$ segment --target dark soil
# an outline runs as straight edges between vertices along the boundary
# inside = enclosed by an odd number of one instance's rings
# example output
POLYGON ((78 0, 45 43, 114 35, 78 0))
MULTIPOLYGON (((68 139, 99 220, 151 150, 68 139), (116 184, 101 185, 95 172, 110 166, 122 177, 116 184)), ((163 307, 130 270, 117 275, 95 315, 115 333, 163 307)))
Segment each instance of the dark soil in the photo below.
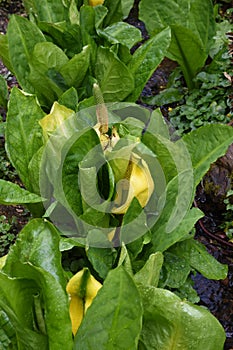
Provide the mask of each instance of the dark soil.
MULTIPOLYGON (((10 222, 12 222, 11 227, 10 233, 16 237, 18 233, 24 226, 28 221, 30 215, 28 211, 22 206, 18 205, 12 206, 8 206, 0 205, 0 216, 4 216, 10 222), (13 217, 16 220, 12 220, 13 217)), ((7 28, 9 19, 11 14, 15 14, 24 15, 25 12, 21 0, 10 1, 5 0, 0 3, 0 33, 5 35, 7 28)), ((9 181, 20 182, 15 171, 7 157, 4 147, 4 139, 0 137, 0 178, 9 181)), ((4 66, 0 59, 0 73, 7 81, 8 86, 10 90, 14 86, 18 86, 16 79, 12 73, 4 66)), ((0 250, 0 256, 6 254, 10 246, 7 243, 4 247, 4 251, 0 250)), ((6 111, 0 108, 0 114, 5 121, 6 111)), ((0 231, 0 242, 2 234, 0 231)))
MULTIPOLYGON (((223 326, 225 330, 227 338, 224 350, 233 350, 233 253, 233 243, 231 243, 224 232, 219 228, 220 224, 223 220, 222 214, 225 210, 222 194, 226 193, 226 190, 229 186, 229 179, 233 171, 233 155, 230 154, 227 160, 227 166, 222 166, 217 163, 217 168, 213 167, 203 182, 198 188, 195 203, 205 214, 205 217, 198 222, 196 226, 196 238, 205 245, 208 251, 220 262, 228 265, 229 269, 228 277, 222 281, 215 281, 209 280, 198 274, 194 277, 195 287, 201 299, 200 304, 208 308, 217 318, 223 326), (216 186, 221 191, 217 193, 213 191, 208 192, 204 186, 205 181, 216 186)), ((143 91, 143 96, 149 96, 157 94, 166 85, 170 72, 176 67, 176 63, 170 61, 166 58, 161 64, 153 75, 143 91)), ((0 5, 0 32, 5 34, 10 14, 15 13, 20 14, 24 14, 24 10, 20 0, 13 1, 2 1, 0 5)), ((17 223, 13 225, 12 232, 17 234, 28 220, 28 213, 22 206, 0 206, 0 215, 4 215, 9 219, 13 216, 17 216, 17 223)), ((146 38, 147 34, 142 22, 137 19, 137 0, 133 9, 127 21, 136 26, 142 31, 144 38, 146 38)), ((9 89, 18 83, 13 75, 8 71, 0 60, 0 73, 7 78, 9 89)), ((0 114, 4 117, 6 111, 0 110, 0 114)), ((0 147, 3 147, 3 140, 0 140, 0 147)), ((227 9, 225 4, 224 11, 227 9)))

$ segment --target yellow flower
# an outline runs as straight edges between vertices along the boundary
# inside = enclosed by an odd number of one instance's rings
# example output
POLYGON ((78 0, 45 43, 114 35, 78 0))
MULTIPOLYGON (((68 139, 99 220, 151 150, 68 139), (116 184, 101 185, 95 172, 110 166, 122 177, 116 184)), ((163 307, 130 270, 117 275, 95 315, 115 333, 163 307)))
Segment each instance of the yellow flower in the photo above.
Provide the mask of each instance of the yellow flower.
POLYGON ((127 210, 134 197, 136 197, 142 207, 145 207, 149 200, 154 189, 154 183, 152 178, 148 167, 145 161, 136 154, 132 153, 124 179, 119 180, 116 186, 116 190, 117 194, 115 200, 115 205, 111 211, 115 214, 124 214, 127 210))
POLYGON ((90 273, 89 268, 84 268, 74 275, 69 281, 66 287, 66 290, 69 295, 70 299, 70 304, 69 309, 72 326, 72 331, 74 335, 75 335, 89 306, 90 306, 98 291, 103 285, 95 279, 90 273))
POLYGON ((89 5, 92 6, 102 5, 104 2, 104 0, 89 0, 89 5))

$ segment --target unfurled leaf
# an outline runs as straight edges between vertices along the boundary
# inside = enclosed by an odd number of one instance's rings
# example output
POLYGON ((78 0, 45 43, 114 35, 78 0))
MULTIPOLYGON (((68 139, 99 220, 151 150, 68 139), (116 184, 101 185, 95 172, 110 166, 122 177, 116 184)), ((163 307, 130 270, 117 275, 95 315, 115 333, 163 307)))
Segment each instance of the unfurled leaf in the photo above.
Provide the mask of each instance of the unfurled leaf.
POLYGON ((164 284, 169 288, 179 288, 183 286, 186 282, 190 273, 192 268, 191 267, 188 259, 186 260, 182 257, 178 256, 174 254, 168 250, 164 254, 164 263, 163 268, 164 270, 165 280, 164 284))
POLYGON ((82 52, 82 40, 80 26, 77 24, 71 24, 68 22, 63 21, 57 23, 39 22, 38 25, 39 29, 44 33, 46 33, 47 41, 51 41, 59 47, 64 50, 67 56, 71 58, 76 54, 82 52))

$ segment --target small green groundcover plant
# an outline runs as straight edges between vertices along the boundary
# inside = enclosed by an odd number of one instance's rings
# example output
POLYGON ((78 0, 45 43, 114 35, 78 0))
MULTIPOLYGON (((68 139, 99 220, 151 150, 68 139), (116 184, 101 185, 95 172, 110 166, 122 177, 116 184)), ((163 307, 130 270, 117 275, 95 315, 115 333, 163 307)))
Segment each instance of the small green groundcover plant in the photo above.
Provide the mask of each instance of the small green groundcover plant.
POLYGON ((0 254, 1 256, 5 254, 6 250, 8 250, 10 245, 12 245, 14 242, 16 238, 16 234, 15 234, 11 232, 14 225, 17 221, 17 219, 16 217, 12 217, 12 219, 10 220, 4 215, 0 215, 0 233, 1 231, 0 240, 0 254))
POLYGON ((222 123, 227 124, 232 118, 232 103, 231 99, 232 83, 231 71, 232 71, 232 56, 229 50, 231 41, 230 34, 233 29, 233 24, 228 20, 216 15, 215 34, 212 38, 208 53, 208 63, 203 66, 202 69, 197 70, 192 79, 193 85, 191 88, 184 85, 182 70, 182 66, 177 67, 171 74, 168 82, 165 88, 158 95, 141 98, 143 102, 149 105, 156 106, 166 106, 168 109, 168 117, 171 123, 176 130, 177 134, 181 135, 206 124, 215 123, 222 123))

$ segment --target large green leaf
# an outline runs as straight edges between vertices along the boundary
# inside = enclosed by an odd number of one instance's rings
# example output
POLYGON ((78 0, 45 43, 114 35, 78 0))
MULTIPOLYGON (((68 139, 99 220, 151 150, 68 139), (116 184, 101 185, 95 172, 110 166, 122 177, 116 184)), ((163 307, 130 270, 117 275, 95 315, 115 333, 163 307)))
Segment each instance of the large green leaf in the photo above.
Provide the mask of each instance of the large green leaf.
POLYGON ((131 276, 125 271, 123 267, 118 267, 117 269, 110 271, 102 287, 88 310, 76 335, 74 341, 74 349, 83 350, 89 349, 94 350, 98 344, 98 350, 126 350, 136 350, 141 327, 142 317, 142 307, 139 293, 135 284, 131 276))
POLYGON ((167 52, 167 57, 178 62, 182 70, 187 84, 189 88, 193 88, 194 84, 192 80, 195 76, 198 71, 203 67, 208 56, 208 53, 205 52, 202 42, 198 35, 190 29, 186 28, 181 25, 173 25, 171 28, 172 32, 171 43, 168 53, 167 52))
POLYGON ((204 1, 200 0, 188 0, 184 2, 183 0, 171 0, 156 2, 151 3, 149 0, 141 0, 139 7, 140 15, 140 19, 145 22, 147 29, 152 35, 167 26, 181 25, 185 28, 188 28, 201 39, 204 49, 211 38, 212 39, 215 32, 215 25, 213 9, 213 3, 209 0, 204 1))
POLYGON ((198 185, 202 178, 208 170, 211 164, 226 153, 227 149, 233 141, 233 131, 232 127, 226 125, 216 124, 217 125, 211 124, 212 125, 207 125, 197 129, 184 136, 178 143, 181 142, 185 144, 190 155, 192 161, 192 165, 194 170, 194 183, 195 187, 198 185))
POLYGON ((115 44, 119 43, 126 46, 130 49, 131 49, 133 45, 134 45, 142 39, 140 30, 133 26, 124 22, 117 22, 108 27, 103 30, 98 30, 98 34, 102 36, 107 39, 110 43, 115 44))
POLYGON ((90 62, 90 48, 89 46, 85 46, 81 52, 72 57, 72 59, 70 60, 61 67, 60 72, 64 78, 64 79, 66 83, 69 87, 73 86, 77 88, 78 87, 80 86, 84 78, 89 66, 90 62))
POLYGON ((9 53, 10 61, 13 68, 14 73, 21 87, 28 92, 34 92, 32 85, 28 82, 29 68, 29 63, 32 52, 35 45, 40 42, 44 42, 45 39, 42 33, 37 26, 25 18, 21 16, 12 15, 9 22, 8 26, 7 37, 8 35, 9 53))
POLYGON ((62 49, 50 42, 43 42, 35 45, 34 49, 31 54, 29 63, 30 69, 30 73, 28 79, 34 88, 41 104, 50 107, 55 100, 62 95, 62 94, 68 87, 63 76, 61 75, 60 70, 68 61, 68 58, 62 49))
POLYGON ((129 64, 128 67, 131 73, 134 77, 135 84, 135 88, 134 90, 127 99, 129 101, 135 102, 139 96, 143 89, 146 83, 162 60, 166 56, 167 50, 170 44, 171 37, 171 33, 170 28, 166 28, 158 34, 147 41, 135 51, 129 64))
POLYGON ((61 264, 61 254, 58 248, 59 246, 59 233, 51 223, 43 219, 33 219, 27 224, 19 234, 19 238, 8 253, 7 260, 2 270, 13 276, 18 275, 17 268, 17 262, 24 264, 30 264, 51 274, 53 277, 61 286, 64 290, 66 283, 61 264))
POLYGON ((192 229, 195 223, 203 214, 199 211, 195 209, 190 210, 191 205, 195 191, 194 190, 202 178, 209 168, 211 163, 226 152, 227 148, 232 141, 232 128, 224 125, 210 125, 199 129, 185 136, 180 140, 175 142, 171 148, 168 140, 160 138, 162 144, 158 150, 155 140, 158 138, 148 132, 143 136, 143 141, 158 154, 158 158, 164 169, 165 174, 172 175, 172 179, 168 183, 166 190, 161 198, 161 214, 158 220, 152 228, 152 242, 156 250, 164 251, 177 242, 184 239, 192 229), (174 176, 172 167, 168 172, 167 164, 175 166, 178 171, 178 175, 174 176), (187 166, 191 159, 191 163, 187 169, 182 171, 187 166), (173 159, 173 164, 169 158, 173 159), (167 162, 163 162, 167 159, 167 162))
POLYGON ((140 344, 139 349, 149 350, 154 349, 173 350, 177 349, 184 350, 198 350, 202 349, 211 350, 223 349, 225 338, 225 334, 224 330, 216 318, 206 309, 181 300, 179 297, 167 290, 146 286, 141 286, 140 289, 142 295, 144 312, 143 317, 143 326, 140 338, 140 344))
POLYGON ((151 239, 156 241, 155 246, 160 246, 159 242, 166 245, 166 240, 171 241, 173 240, 173 236, 168 234, 163 242, 163 235, 170 233, 179 226, 179 225, 184 218, 192 203, 194 191, 193 180, 193 171, 189 153, 186 148, 185 144, 181 142, 179 143, 170 141, 167 137, 163 137, 157 134, 153 134, 149 131, 143 135, 142 141, 155 153, 158 163, 157 168, 158 170, 160 165, 160 172, 155 178, 156 191, 158 196, 156 210, 159 216, 158 220, 152 228, 153 235, 151 239), (166 180, 167 184, 164 183, 163 179, 166 180), (158 229, 161 234, 158 234, 158 229))
POLYGON ((133 76, 130 71, 123 62, 121 62, 117 56, 111 51, 107 48, 99 47, 97 53, 97 59, 95 69, 95 74, 100 86, 105 102, 118 102, 123 100, 133 91, 134 87, 134 81, 133 76))
POLYGON ((181 0, 169 0, 165 2, 165 0, 158 2, 153 2, 153 3, 148 0, 141 0, 139 7, 139 13, 140 19, 144 22, 149 33, 152 34, 156 33, 165 27, 177 24, 182 21, 183 25, 187 27, 187 16, 188 10, 190 6, 190 0, 185 1, 181 0))
POLYGON ((49 0, 51 1, 45 0, 38 1, 34 0, 23 0, 23 3, 28 14, 29 14, 33 13, 38 21, 42 21, 55 23, 56 22, 60 22, 66 19, 68 19, 68 8, 64 5, 64 1, 62 0, 49 0))
POLYGON ((144 22, 149 33, 153 35, 162 29, 168 26, 171 28, 172 34, 171 44, 168 53, 168 57, 176 61, 180 64, 189 88, 193 88, 194 84, 192 80, 199 69, 203 66, 208 55, 210 44, 213 39, 215 32, 215 25, 213 5, 211 0, 204 1, 200 0, 189 0, 185 1, 179 0, 163 0, 159 2, 154 1, 152 4, 150 0, 141 0, 139 10, 140 14, 139 17, 144 22))
POLYGON ((164 273, 163 271, 162 275, 165 276, 165 282, 164 284, 171 289, 172 288, 179 288, 184 285, 187 280, 187 279, 190 274, 192 268, 191 267, 189 263, 188 259, 186 260, 182 257, 176 255, 168 251, 164 253, 164 263, 163 268, 166 272, 164 273))
MULTIPOLYGON (((190 210, 186 202, 186 208, 181 206, 181 212, 183 209, 183 214, 180 218, 178 222, 175 220, 170 220, 171 215, 172 211, 172 204, 174 207, 174 197, 170 197, 170 194, 168 193, 164 210, 161 215, 160 219, 158 221, 151 230, 153 234, 152 237, 152 241, 155 249, 163 252, 177 242, 186 238, 196 223, 204 214, 197 208, 193 208, 190 210)), ((175 197, 176 195, 174 191, 175 197)))
POLYGON ((169 251, 178 256, 183 258, 189 262, 190 266, 197 270, 204 276, 209 279, 214 279, 218 280, 221 279, 225 279, 227 275, 228 269, 227 265, 224 265, 218 262, 213 256, 209 254, 204 246, 197 241, 190 239, 178 243, 172 247, 171 247, 169 251))
MULTIPOLYGON (((66 283, 61 264, 61 254, 59 250, 59 244, 60 238, 58 233, 54 226, 45 220, 39 219, 35 219, 28 223, 20 233, 16 242, 9 253, 5 264, 3 268, 3 272, 12 278, 25 278, 36 287, 37 293, 28 293, 28 297, 32 299, 36 294, 40 304, 43 317, 40 321, 44 323, 49 345, 49 349, 72 349, 72 338, 71 325, 68 308, 68 297, 65 290, 66 283)), ((20 316, 25 318, 25 309, 31 316, 31 308, 26 308, 22 300, 21 305, 20 316)), ((17 306, 18 300, 15 296, 14 301, 15 304, 10 306, 14 311, 17 306)))
MULTIPOLYGON (((38 122, 44 115, 44 113, 40 107, 35 96, 25 94, 17 88, 13 88, 11 92, 10 101, 8 108, 6 132, 6 145, 8 154, 12 163, 16 169, 21 179, 25 186, 30 192, 34 192, 35 187, 33 183, 31 183, 28 173, 28 167, 30 162, 34 155, 43 143, 41 129, 38 122)), ((37 189, 39 184, 35 184, 37 189)))
POLYGON ((215 20, 213 2, 210 0, 202 1, 200 0, 190 1, 190 10, 188 14, 187 20, 189 28, 198 34, 200 38, 206 53, 208 53, 211 44, 215 35, 216 31, 216 22, 215 20))
POLYGON ((0 179, 0 203, 3 204, 8 205, 21 204, 34 203, 38 203, 42 201, 42 198, 39 196, 26 190, 25 190, 18 185, 14 183, 0 179))

